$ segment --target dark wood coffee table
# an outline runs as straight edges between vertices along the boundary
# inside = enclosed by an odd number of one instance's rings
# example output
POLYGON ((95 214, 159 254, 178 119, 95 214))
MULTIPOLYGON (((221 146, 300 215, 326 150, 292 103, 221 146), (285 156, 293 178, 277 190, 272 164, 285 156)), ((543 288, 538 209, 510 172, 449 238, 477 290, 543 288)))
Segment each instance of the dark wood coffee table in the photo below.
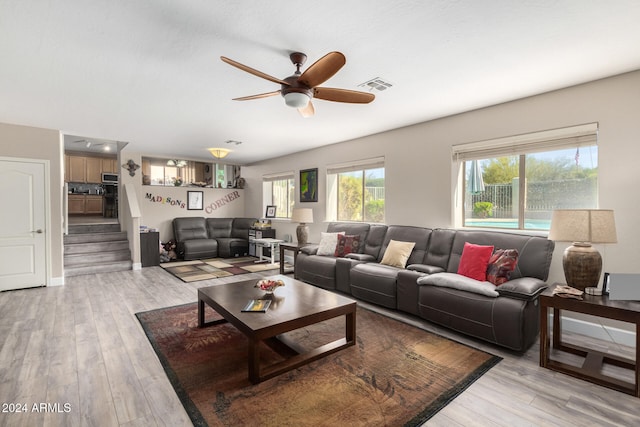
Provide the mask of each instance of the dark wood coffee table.
POLYGON ((207 287, 198 289, 198 327, 212 326, 224 322, 229 322, 249 338, 248 356, 248 370, 249 380, 253 383, 258 383, 355 344, 356 330, 356 304, 355 300, 324 290, 283 275, 269 277, 283 280, 286 286, 277 288, 275 295, 279 304, 273 304, 265 313, 241 312, 249 300, 262 298, 266 293, 255 287, 256 279, 207 287), (279 334, 345 315, 345 337, 308 351, 302 351, 292 342, 279 334), (281 362, 268 366, 262 366, 260 359, 260 347, 261 341, 280 353, 289 357, 281 362), (218 321, 205 322, 205 303, 225 318, 218 321))

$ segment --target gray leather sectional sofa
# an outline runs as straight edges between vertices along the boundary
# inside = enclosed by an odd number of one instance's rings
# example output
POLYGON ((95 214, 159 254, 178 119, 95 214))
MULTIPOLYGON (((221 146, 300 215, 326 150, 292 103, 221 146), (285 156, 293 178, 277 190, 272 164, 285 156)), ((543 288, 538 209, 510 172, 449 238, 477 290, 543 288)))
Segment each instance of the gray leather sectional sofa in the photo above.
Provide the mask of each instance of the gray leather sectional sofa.
POLYGON ((193 217, 180 217, 173 220, 174 235, 177 245, 176 251, 179 257, 188 260, 218 257, 227 258, 247 255, 249 251, 248 233, 249 229, 258 220, 254 218, 215 218, 193 217))
POLYGON ((342 257, 317 255, 317 245, 307 245, 300 250, 295 263, 295 277, 320 287, 349 294, 361 300, 414 315, 460 332, 521 352, 529 348, 535 342, 539 329, 538 295, 545 289, 554 247, 554 243, 544 237, 497 231, 434 229, 420 227, 353 223, 330 223, 326 232, 344 232, 348 235, 360 235, 359 251, 342 257), (465 242, 480 245, 492 246, 496 249, 516 249, 519 255, 517 264, 508 281, 494 288, 489 295, 481 291, 480 283, 457 273, 465 242), (380 263, 391 240, 416 243, 404 269, 380 263))

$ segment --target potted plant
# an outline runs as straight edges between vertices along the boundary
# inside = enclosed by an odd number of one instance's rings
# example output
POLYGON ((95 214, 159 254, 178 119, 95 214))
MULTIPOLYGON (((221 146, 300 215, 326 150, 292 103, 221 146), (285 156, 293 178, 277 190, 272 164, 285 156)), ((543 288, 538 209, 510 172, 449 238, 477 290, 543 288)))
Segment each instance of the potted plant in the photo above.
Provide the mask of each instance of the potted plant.
POLYGON ((480 201, 475 203, 473 208, 473 212, 476 217, 482 218, 493 217, 493 203, 480 201))

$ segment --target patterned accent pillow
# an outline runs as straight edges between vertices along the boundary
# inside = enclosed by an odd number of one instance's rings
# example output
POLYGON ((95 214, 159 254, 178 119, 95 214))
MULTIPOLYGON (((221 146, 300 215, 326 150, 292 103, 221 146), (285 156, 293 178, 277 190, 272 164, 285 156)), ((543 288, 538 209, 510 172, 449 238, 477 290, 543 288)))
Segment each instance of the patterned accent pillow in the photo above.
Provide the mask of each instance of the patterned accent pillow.
POLYGON ((514 271, 518 261, 519 254, 516 249, 506 249, 508 250, 498 249, 494 253, 489 260, 489 262, 486 273, 487 280, 497 286, 501 285, 510 279, 511 272, 514 271))
POLYGON ((477 245, 465 242, 459 264, 457 273, 461 275, 475 279, 479 281, 487 281, 486 274, 489 260, 494 250, 494 246, 489 246, 477 245))
POLYGON ((339 235, 337 244, 334 255, 336 257, 343 257, 350 253, 359 253, 360 235, 339 235))
POLYGON ((317 254, 323 256, 333 256, 336 250, 337 244, 338 235, 344 235, 344 232, 335 233, 321 232, 321 239, 318 247, 317 254))

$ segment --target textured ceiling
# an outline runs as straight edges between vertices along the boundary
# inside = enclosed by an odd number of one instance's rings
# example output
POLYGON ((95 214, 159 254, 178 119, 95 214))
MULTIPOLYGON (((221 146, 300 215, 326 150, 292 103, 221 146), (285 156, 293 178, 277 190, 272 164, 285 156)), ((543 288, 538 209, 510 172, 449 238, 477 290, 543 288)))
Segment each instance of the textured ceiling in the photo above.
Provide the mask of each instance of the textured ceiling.
POLYGON ((221 146, 233 149, 228 162, 245 164, 379 132, 639 69, 640 2, 636 0, 442 1, 330 1, 110 0, 52 0, 46 1, 0 0, 0 122, 59 129, 75 141, 90 138, 128 142, 132 150, 171 157, 210 159, 207 148, 221 146), (287 54, 298 50, 308 54, 307 66, 334 49, 347 55, 347 65, 322 86, 359 90, 358 84, 379 76, 391 82, 394 87, 376 94, 375 102, 365 105, 344 104, 315 100, 316 116, 304 119, 280 97, 241 102, 231 98, 278 90, 280 86, 233 68, 219 60, 221 54, 281 79, 294 71, 287 54), (240 145, 224 143, 229 140, 242 141, 240 145))

